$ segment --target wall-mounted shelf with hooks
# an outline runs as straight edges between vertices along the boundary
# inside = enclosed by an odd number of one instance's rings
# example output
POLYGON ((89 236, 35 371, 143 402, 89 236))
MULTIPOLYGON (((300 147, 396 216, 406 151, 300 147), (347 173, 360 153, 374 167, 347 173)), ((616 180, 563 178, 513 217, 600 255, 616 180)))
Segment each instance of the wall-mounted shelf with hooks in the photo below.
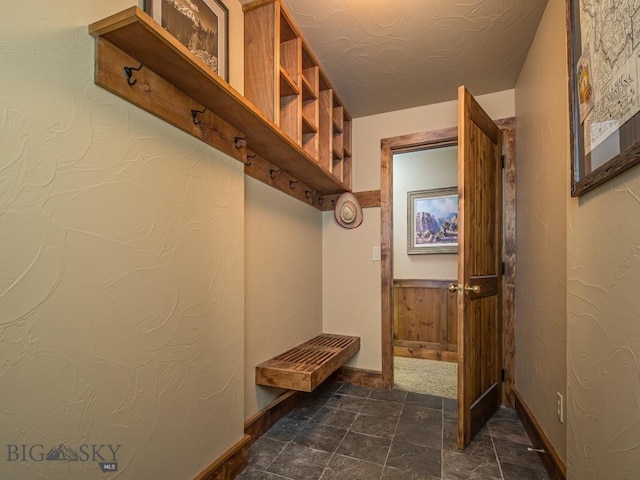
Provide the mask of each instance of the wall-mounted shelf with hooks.
MULTIPOLYGON (((186 48, 137 6, 126 10, 89 25, 89 33, 97 39, 95 81, 99 85, 185 130, 182 118, 172 118, 178 114, 175 107, 168 102, 181 95, 192 99, 195 105, 204 107, 224 124, 220 129, 243 132, 231 135, 242 138, 246 136, 246 144, 240 145, 234 143, 236 149, 242 148, 246 163, 246 147, 301 181, 321 194, 339 193, 349 190, 350 186, 321 165, 287 132, 268 118, 250 102, 214 72, 209 69, 186 48), (142 74, 146 69, 155 82, 164 81, 179 92, 167 97, 140 83, 135 83, 134 74, 142 74), (133 72, 128 79, 122 74, 123 86, 115 84, 114 72, 123 72, 124 66, 132 66, 131 59, 144 67, 141 72, 133 72), (114 65, 125 59, 130 63, 114 65)), ((284 65, 286 74, 281 77, 297 92, 301 91, 300 80, 289 73, 284 65)), ((185 113, 189 123, 195 123, 190 116, 190 108, 185 113)), ((168 91, 168 87, 163 83, 164 90, 168 91)))

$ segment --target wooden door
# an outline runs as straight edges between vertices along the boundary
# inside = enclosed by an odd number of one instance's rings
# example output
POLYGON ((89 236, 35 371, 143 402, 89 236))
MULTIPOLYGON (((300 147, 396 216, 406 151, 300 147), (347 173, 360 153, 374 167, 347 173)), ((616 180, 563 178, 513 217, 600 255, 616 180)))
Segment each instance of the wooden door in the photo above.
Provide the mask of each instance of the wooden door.
POLYGON ((458 133, 459 151, 458 156, 459 223, 458 284, 450 287, 457 290, 458 314, 458 448, 464 448, 501 405, 501 302, 502 198, 501 131, 462 85, 458 92, 458 133))

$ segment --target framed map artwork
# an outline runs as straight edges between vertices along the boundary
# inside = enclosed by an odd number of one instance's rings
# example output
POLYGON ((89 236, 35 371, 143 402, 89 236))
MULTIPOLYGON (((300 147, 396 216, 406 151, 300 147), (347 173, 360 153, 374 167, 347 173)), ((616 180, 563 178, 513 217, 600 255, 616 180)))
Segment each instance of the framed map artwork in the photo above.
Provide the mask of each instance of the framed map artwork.
POLYGON ((618 174, 640 162, 640 0, 568 0, 569 67, 572 168, 572 196, 580 196, 618 174))

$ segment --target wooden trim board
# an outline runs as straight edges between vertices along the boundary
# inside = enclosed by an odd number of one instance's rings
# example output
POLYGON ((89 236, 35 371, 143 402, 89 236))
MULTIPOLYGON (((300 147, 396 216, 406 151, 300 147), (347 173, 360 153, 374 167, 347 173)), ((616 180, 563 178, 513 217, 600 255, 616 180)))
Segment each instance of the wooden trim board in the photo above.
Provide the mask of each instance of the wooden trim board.
MULTIPOLYGON (((363 209, 366 208, 380 207, 380 189, 371 191, 353 192, 358 201, 363 209)), ((326 211, 333 210, 336 202, 341 194, 335 194, 333 195, 325 195, 321 210, 326 211)))
POLYGON ((246 466, 248 462, 248 450, 251 443, 251 436, 245 434, 242 439, 235 444, 230 449, 194 478, 194 480, 224 480, 236 478, 246 466))
POLYGON ((340 382, 367 387, 379 389, 384 389, 383 377, 381 372, 350 367, 342 367, 338 372, 337 380, 340 382))
POLYGON ((549 439, 544 432, 537 420, 524 400, 518 391, 514 389, 515 405, 515 409, 528 435, 532 442, 534 448, 544 449, 544 453, 538 453, 539 456, 551 480, 566 480, 566 467, 563 461, 560 457, 549 439))
POLYGON ((305 397, 305 393, 297 391, 287 391, 274 400, 263 409, 247 419, 244 423, 244 430, 246 434, 251 436, 251 443, 253 443, 283 417, 295 408, 305 397))

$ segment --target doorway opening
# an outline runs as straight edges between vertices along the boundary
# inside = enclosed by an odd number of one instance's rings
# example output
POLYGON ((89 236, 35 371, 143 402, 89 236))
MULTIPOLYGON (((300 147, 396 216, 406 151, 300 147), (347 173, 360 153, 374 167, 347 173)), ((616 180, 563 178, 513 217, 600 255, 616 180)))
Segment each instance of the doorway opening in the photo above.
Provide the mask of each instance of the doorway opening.
MULTIPOLYGON (((393 197, 394 161, 401 154, 457 147, 457 127, 443 129, 383 139, 381 143, 381 244, 382 262, 381 266, 382 328, 382 385, 386 388, 392 388, 394 384, 394 255, 394 228, 398 222, 407 222, 407 217, 395 218, 393 210, 395 202, 393 197)), ((503 256, 505 265, 501 288, 502 298, 503 377, 502 400, 503 405, 513 408, 515 403, 514 392, 515 366, 515 288, 516 230, 515 226, 516 208, 515 197, 516 193, 515 132, 515 118, 509 118, 495 121, 502 133, 504 158, 503 183, 503 256)), ((442 358, 449 355, 446 350, 440 349, 442 358)), ((399 241, 406 248, 408 239, 404 238, 399 241)))
POLYGON ((393 154, 392 188, 393 206, 393 318, 394 388, 446 398, 457 398, 457 359, 456 294, 448 291, 448 285, 457 281, 457 181, 458 149, 456 145, 393 154))

